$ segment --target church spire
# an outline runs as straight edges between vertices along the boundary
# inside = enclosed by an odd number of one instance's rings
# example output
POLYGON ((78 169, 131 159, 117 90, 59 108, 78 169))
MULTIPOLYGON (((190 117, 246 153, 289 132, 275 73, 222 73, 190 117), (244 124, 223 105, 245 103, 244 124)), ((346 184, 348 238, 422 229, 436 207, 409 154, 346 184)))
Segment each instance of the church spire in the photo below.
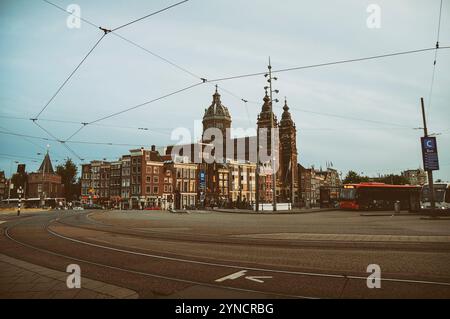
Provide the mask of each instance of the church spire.
POLYGON ((40 173, 50 174, 54 174, 55 173, 53 168, 49 153, 49 151, 47 148, 47 152, 42 162, 38 171, 40 173))

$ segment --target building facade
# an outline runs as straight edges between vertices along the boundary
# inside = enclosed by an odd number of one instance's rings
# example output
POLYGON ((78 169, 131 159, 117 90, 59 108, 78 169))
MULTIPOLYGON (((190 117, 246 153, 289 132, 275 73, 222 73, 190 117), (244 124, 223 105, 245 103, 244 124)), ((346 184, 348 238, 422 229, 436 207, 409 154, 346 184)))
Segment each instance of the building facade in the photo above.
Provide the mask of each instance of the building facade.
POLYGON ((63 193, 63 186, 61 180, 61 176, 55 173, 50 157, 49 153, 47 152, 40 167, 38 171, 33 173, 28 174, 27 183, 27 188, 26 193, 28 198, 31 199, 40 198, 44 203, 47 201, 62 199, 63 193))
POLYGON ((426 184, 427 184, 427 173, 422 169, 416 169, 414 170, 407 170, 401 173, 401 175, 405 177, 408 181, 410 185, 418 185, 422 186, 426 184))
POLYGON ((8 196, 8 188, 7 179, 6 179, 4 171, 0 171, 0 201, 7 198, 8 196))
MULTIPOLYGON (((203 118, 203 131, 201 140, 184 148, 181 153, 173 154, 174 146, 168 146, 162 157, 153 145, 150 151, 143 148, 132 150, 115 162, 94 161, 82 167, 82 198, 102 202, 114 207, 140 209, 149 208, 178 209, 192 206, 249 207, 256 202, 257 167, 256 163, 257 137, 231 138, 230 133, 232 118, 227 107, 223 105, 217 86, 211 103, 205 110, 203 118), (211 151, 206 149, 214 145, 211 151), (243 148, 244 152, 239 152, 243 148)), ((267 144, 260 146, 261 152, 268 155, 259 162, 259 199, 262 204, 271 202, 274 195, 272 190, 273 182, 270 156, 278 155, 276 178, 276 199, 278 203, 293 203, 294 207, 316 198, 316 181, 312 180, 313 171, 305 175, 305 169, 298 165, 297 130, 286 100, 280 122, 272 111, 270 99, 266 90, 261 111, 258 116, 256 125, 257 129, 266 129, 267 144), (272 134, 276 128, 279 134, 279 141, 272 155, 272 134)))

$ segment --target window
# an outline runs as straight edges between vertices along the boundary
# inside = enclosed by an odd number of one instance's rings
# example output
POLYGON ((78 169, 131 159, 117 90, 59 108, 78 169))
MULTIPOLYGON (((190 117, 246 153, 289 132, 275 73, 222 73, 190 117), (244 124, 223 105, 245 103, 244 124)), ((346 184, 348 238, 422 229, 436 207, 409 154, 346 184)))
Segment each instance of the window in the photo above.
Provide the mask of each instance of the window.
POLYGON ((146 188, 146 193, 149 194, 151 193, 151 188, 152 187, 148 186, 146 188))
POLYGON ((149 183, 151 183, 151 177, 149 176, 146 177, 146 182, 149 183))
POLYGON ((155 174, 159 174, 159 167, 154 167, 153 170, 154 175, 155 174))
POLYGON ((153 176, 153 183, 157 184, 158 182, 159 184, 159 176, 155 176, 157 175, 153 176))
POLYGON ((153 194, 158 194, 159 192, 159 187, 158 186, 154 186, 153 189, 153 194))
POLYGON ((191 169, 190 172, 190 177, 191 179, 195 179, 195 175, 196 171, 195 169, 191 169))

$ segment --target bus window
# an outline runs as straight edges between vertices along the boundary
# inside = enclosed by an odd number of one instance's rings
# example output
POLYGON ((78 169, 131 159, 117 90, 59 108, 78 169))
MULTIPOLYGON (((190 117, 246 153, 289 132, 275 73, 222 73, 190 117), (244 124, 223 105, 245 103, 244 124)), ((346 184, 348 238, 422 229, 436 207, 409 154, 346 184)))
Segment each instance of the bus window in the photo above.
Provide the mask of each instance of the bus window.
POLYGON ((341 192, 340 196, 341 200, 354 200, 355 198, 356 193, 356 189, 352 188, 345 188, 341 190, 341 192))
MULTIPOLYGON (((435 202, 443 202, 448 199, 445 194, 446 192, 446 186, 444 185, 438 184, 434 186, 435 202)), ((431 201, 429 188, 427 185, 423 187, 421 197, 421 201, 424 202, 429 202, 431 201)))

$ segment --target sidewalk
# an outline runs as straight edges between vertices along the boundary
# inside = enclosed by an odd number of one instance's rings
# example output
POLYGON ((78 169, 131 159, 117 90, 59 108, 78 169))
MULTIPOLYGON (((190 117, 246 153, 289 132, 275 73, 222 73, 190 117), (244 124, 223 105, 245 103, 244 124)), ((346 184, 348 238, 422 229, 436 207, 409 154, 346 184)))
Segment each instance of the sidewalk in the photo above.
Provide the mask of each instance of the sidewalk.
POLYGON ((68 289, 66 283, 67 277, 69 273, 62 272, 39 266, 0 254, 0 299, 120 299, 133 299, 138 298, 138 294, 132 290, 81 277, 81 289, 68 289))
POLYGON ((447 244, 450 243, 450 236, 438 235, 433 236, 415 235, 376 235, 370 234, 366 235, 362 234, 327 234, 305 233, 273 233, 271 234, 262 234, 234 235, 231 237, 239 238, 262 239, 288 240, 311 241, 320 241, 353 242, 381 242, 412 243, 443 243, 447 244))
POLYGON ((279 211, 265 210, 263 211, 261 210, 258 212, 250 210, 238 209, 214 209, 210 211, 214 212, 228 213, 245 214, 302 214, 317 213, 321 212, 334 211, 339 210, 335 208, 314 208, 312 209, 304 209, 282 210, 277 210, 279 211))

